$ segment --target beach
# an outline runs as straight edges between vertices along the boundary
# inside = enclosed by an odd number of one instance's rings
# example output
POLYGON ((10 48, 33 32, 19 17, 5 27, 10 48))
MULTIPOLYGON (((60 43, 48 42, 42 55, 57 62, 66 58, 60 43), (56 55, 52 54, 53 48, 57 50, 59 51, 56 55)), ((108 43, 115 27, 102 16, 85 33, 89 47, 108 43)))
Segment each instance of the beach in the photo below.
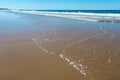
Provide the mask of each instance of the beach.
POLYGON ((61 17, 51 16, 37 15, 24 13, 20 13, 8 11, 0 11, 0 66, 0 80, 119 80, 120 78, 120 34, 120 23, 97 22, 95 22, 80 20, 70 19, 61 17))

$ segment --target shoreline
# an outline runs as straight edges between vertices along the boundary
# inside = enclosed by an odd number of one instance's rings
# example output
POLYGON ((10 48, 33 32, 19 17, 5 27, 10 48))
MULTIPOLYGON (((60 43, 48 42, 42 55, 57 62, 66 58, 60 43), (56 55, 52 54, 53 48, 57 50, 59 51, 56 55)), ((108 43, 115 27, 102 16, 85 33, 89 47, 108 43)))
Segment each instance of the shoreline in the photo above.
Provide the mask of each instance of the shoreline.
POLYGON ((45 16, 49 16, 58 17, 72 19, 85 21, 98 22, 114 23, 120 23, 120 14, 107 14, 109 15, 105 14, 101 14, 89 13, 82 13, 84 12, 79 13, 75 13, 71 12, 72 13, 64 12, 44 12, 40 11, 42 12, 34 11, 25 11, 11 10, 13 12, 23 13, 32 14, 39 15, 43 16, 41 15, 45 16))

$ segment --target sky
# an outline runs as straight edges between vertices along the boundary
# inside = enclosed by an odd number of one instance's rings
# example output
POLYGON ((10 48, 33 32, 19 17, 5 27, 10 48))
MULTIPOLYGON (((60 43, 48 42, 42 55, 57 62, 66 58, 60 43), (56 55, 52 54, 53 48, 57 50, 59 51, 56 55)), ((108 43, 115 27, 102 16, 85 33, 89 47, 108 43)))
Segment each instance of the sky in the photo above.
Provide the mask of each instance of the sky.
POLYGON ((57 10, 62 9, 73 9, 78 10, 76 9, 83 10, 87 10, 85 9, 90 10, 101 10, 106 9, 104 10, 108 9, 106 10, 110 9, 108 10, 115 9, 119 9, 120 11, 120 0, 0 0, 0 7, 3 8, 18 9, 59 9, 57 10))

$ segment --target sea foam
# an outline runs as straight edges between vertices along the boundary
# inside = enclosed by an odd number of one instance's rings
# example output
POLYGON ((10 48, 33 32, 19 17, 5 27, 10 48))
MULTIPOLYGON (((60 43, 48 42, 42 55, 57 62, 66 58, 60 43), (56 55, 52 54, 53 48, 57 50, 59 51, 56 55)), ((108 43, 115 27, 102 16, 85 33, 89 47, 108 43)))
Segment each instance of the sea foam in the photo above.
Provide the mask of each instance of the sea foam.
POLYGON ((51 12, 37 11, 25 11, 13 10, 11 11, 17 12, 26 13, 39 15, 50 16, 60 17, 67 18, 75 19, 80 20, 94 21, 97 22, 113 22, 120 23, 120 14, 116 14, 112 13, 114 14, 110 13, 91 13, 77 12, 51 12))

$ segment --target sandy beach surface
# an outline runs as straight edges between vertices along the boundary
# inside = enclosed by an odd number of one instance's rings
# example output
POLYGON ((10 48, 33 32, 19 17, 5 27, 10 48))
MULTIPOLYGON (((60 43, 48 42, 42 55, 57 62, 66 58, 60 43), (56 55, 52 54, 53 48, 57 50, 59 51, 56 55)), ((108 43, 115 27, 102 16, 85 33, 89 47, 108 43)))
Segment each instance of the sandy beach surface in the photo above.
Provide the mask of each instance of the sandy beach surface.
POLYGON ((108 23, 83 21, 70 19, 60 18, 56 17, 44 16, 28 14, 17 13, 8 11, 0 11, 0 80, 119 80, 120 78, 120 24, 118 23, 108 23))

